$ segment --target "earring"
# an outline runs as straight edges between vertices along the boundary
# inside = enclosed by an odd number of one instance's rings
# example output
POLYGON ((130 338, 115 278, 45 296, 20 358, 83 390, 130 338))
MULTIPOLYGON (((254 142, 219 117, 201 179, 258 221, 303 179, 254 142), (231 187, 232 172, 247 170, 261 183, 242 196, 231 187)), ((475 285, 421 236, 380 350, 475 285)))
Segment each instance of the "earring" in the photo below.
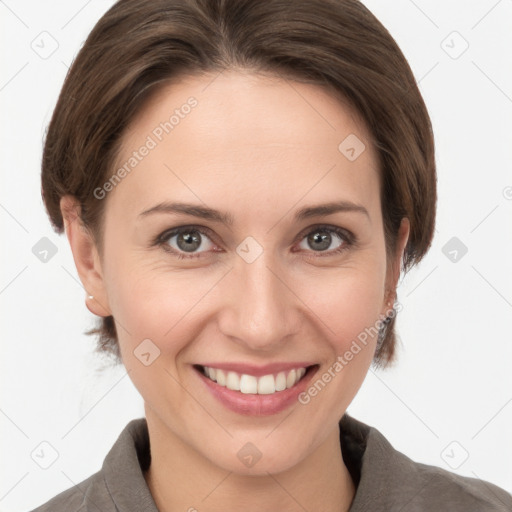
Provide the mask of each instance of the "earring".
POLYGON ((94 306, 97 304, 90 302, 95 297, 92 295, 86 294, 85 306, 92 314, 96 314, 92 306, 94 306))
MULTIPOLYGON (((387 302, 388 310, 392 308, 394 309, 393 305, 392 307, 394 301, 390 300, 387 302)), ((384 319, 384 324, 387 324, 391 320, 390 316, 386 316, 385 321, 384 319)))

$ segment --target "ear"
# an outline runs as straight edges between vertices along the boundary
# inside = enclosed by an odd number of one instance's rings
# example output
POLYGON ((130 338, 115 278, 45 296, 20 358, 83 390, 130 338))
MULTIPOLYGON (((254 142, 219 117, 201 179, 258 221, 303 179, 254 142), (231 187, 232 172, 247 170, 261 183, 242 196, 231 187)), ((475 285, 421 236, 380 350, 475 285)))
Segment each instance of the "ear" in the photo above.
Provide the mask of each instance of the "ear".
POLYGON ((76 268, 86 293, 86 306, 93 314, 103 317, 109 316, 112 314, 109 308, 107 295, 104 280, 102 274, 101 262, 97 248, 92 235, 88 229, 83 225, 81 218, 81 209, 80 204, 74 196, 66 195, 61 198, 60 207, 64 221, 66 234, 71 248, 76 268))
POLYGON ((386 290, 383 307, 383 315, 386 316, 391 308, 393 303, 396 298, 396 290, 400 274, 402 257, 409 237, 410 229, 410 223, 407 217, 403 217, 399 229, 396 247, 396 251, 392 259, 389 263, 387 271, 386 284, 386 290), (391 305, 386 304, 391 300, 391 305))

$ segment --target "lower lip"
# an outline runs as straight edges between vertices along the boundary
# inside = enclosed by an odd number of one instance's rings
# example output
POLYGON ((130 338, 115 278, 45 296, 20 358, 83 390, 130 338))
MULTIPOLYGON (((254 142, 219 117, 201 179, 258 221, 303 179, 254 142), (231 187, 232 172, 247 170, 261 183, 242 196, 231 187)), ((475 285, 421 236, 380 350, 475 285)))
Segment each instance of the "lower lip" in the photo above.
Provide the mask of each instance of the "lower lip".
POLYGON ((318 369, 318 365, 310 368, 301 380, 291 388, 271 394, 266 395, 252 394, 245 394, 238 391, 231 390, 218 384, 207 377, 199 370, 194 367, 194 372, 198 374, 202 381, 215 398, 219 400, 225 407, 239 414, 251 416, 266 416, 276 414, 283 411, 299 400, 298 397, 307 387, 311 379, 318 369))

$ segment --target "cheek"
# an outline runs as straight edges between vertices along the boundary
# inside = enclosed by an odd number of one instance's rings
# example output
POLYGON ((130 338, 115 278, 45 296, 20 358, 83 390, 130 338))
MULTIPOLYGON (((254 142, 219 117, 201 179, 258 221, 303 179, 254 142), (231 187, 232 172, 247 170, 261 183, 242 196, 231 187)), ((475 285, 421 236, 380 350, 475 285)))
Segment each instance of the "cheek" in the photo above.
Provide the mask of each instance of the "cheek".
POLYGON ((199 322, 194 322, 194 312, 193 307, 207 291, 206 283, 192 285, 185 272, 178 275, 147 268, 142 264, 130 264, 126 262, 117 266, 115 274, 111 276, 111 294, 113 305, 112 309, 116 324, 122 361, 132 381, 146 402, 151 405, 160 401, 164 393, 173 396, 173 406, 183 407, 187 404, 179 401, 184 397, 180 392, 178 369, 175 363, 180 354, 197 335, 200 330, 199 322))
POLYGON ((374 283, 365 283, 360 280, 356 282, 354 281, 343 291, 343 298, 340 298, 337 303, 337 309, 335 302, 331 306, 333 325, 333 330, 340 334, 339 341, 336 348, 339 353, 346 350, 353 340, 362 339, 362 334, 369 328, 373 326, 378 318, 382 299, 382 291, 376 287, 374 283))
MULTIPOLYGON (((384 296, 384 284, 385 278, 383 266, 377 261, 369 264, 343 268, 315 280, 311 278, 304 279, 297 293, 303 299, 308 308, 318 319, 317 323, 337 353, 343 353, 358 336, 367 329, 374 326, 379 317, 384 296)), ((313 317, 312 313, 308 316, 313 317)))
MULTIPOLYGON (((128 355, 145 339, 151 339, 162 352, 176 354, 194 337, 194 331, 200 328, 198 314, 209 300, 207 295, 218 279, 217 274, 203 272, 199 270, 171 271, 161 265, 149 264, 141 258, 123 258, 119 254, 115 266, 110 266, 109 283, 109 301, 116 323, 120 326, 118 334, 121 351, 128 355)), ((126 364, 130 361, 122 359, 126 364)))
POLYGON ((317 287, 315 294, 311 294, 309 303, 312 310, 319 312, 322 342, 329 347, 328 360, 299 399, 300 403, 311 408, 320 417, 327 415, 341 416, 356 395, 365 378, 374 356, 379 330, 379 321, 383 295, 380 274, 370 272, 362 273, 354 271, 350 276, 346 275, 342 278, 337 286, 322 294, 317 287))

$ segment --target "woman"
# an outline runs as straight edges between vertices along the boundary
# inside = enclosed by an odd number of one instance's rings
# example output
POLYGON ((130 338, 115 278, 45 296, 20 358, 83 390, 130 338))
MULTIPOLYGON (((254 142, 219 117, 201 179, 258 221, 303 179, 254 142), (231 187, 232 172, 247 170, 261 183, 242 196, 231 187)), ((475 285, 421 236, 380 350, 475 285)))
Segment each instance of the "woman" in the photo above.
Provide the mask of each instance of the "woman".
POLYGON ((100 348, 117 356, 145 401, 145 418, 130 421, 106 458, 101 471, 42 505, 37 511, 103 510, 152 511, 283 510, 367 511, 376 510, 503 510, 512 508, 512 496, 493 484, 414 462, 393 448, 377 430, 345 414, 372 363, 384 367, 394 362, 397 279, 427 254, 434 231, 436 200, 434 144, 429 117, 408 63, 387 30, 356 0, 193 0, 119 1, 97 23, 69 71, 48 131, 43 157, 42 188, 46 209, 57 232, 66 231, 78 272, 87 291, 86 306, 102 320, 97 330, 100 348))

